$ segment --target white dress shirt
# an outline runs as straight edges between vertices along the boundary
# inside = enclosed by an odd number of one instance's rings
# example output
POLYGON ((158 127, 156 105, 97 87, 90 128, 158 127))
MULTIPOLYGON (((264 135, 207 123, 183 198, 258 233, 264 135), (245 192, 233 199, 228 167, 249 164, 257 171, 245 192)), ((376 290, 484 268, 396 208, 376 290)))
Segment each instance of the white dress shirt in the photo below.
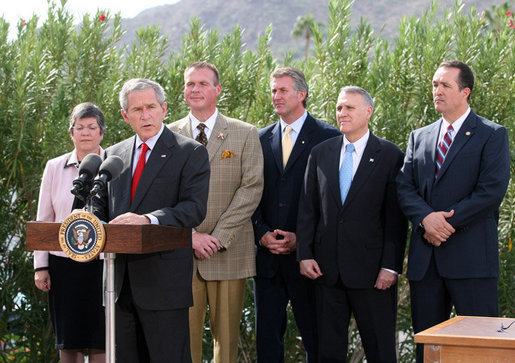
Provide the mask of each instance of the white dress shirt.
POLYGON ((307 112, 305 109, 303 115, 292 123, 291 124, 287 124, 284 120, 280 119, 281 127, 281 140, 284 136, 286 127, 289 126, 293 129, 290 132, 291 142, 292 140, 292 146, 294 146, 298 136, 300 132, 307 117, 307 112))
MULTIPOLYGON (((468 116, 471 110, 469 106, 465 113, 452 123, 453 129, 454 130, 450 133, 451 135, 451 139, 454 140, 454 138, 463 124, 465 120, 468 116)), ((448 126, 449 128, 450 123, 442 117, 442 121, 441 123, 439 136, 438 141, 438 145, 441 142, 447 132, 448 126)), ((449 148, 449 150, 452 146, 452 142, 449 148)))
MULTIPOLYGON (((155 135, 144 142, 140 139, 140 138, 136 133, 136 138, 135 149, 133 159, 132 172, 133 176, 141 153, 141 145, 144 143, 148 146, 148 149, 145 156, 145 162, 147 162, 149 158, 151 153, 155 146, 164 129, 164 124, 162 124, 160 131, 155 135)), ((160 224, 158 218, 150 214, 143 214, 150 220, 151 224, 160 224)))
POLYGON ((207 127, 203 128, 206 135, 207 140, 209 140, 212 132, 216 123, 217 115, 218 117, 218 111, 216 107, 215 111, 206 121, 202 122, 197 119, 190 111, 189 116, 191 122, 192 136, 193 139, 197 139, 196 138, 200 132, 200 130, 196 127, 201 123, 202 123, 207 127))
MULTIPOLYGON (((368 129, 367 131, 360 139, 353 143, 355 149, 352 153, 353 161, 353 166, 352 177, 353 179, 356 172, 367 144, 369 138, 370 132, 368 129)), ((346 146, 350 143, 344 135, 344 141, 342 145, 340 156, 339 168, 341 168, 341 164, 342 164, 345 153, 346 146)))

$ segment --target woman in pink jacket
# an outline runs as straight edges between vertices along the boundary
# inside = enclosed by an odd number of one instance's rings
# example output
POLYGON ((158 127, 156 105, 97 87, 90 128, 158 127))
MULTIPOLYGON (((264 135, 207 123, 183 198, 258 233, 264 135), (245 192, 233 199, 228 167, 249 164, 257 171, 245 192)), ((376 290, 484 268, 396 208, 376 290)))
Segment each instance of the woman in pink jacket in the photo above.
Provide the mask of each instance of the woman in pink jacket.
MULTIPOLYGON (((102 305, 102 280, 103 262, 99 259, 84 263, 73 261, 60 251, 34 251, 35 283, 37 288, 49 293, 49 311, 56 338, 56 347, 60 352, 61 363, 84 362, 84 349, 89 349, 89 363, 105 362, 105 324, 104 309, 102 305)), ((40 190, 37 217, 37 221, 60 222, 68 216, 72 210, 85 207, 83 202, 71 194, 72 182, 78 175, 78 166, 82 159, 91 152, 103 156, 104 151, 100 146, 106 128, 104 113, 93 103, 81 103, 74 108, 71 114, 69 132, 75 147, 73 151, 48 161, 43 174, 40 190)))

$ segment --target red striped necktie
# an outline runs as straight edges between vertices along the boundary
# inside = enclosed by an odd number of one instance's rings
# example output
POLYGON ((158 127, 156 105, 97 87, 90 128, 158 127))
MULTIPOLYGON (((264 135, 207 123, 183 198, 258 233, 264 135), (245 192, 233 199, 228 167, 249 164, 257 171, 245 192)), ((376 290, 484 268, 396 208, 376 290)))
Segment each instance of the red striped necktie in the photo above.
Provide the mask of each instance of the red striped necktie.
POLYGON ((452 143, 453 139, 451 133, 454 131, 452 125, 449 125, 445 134, 443 138, 437 147, 436 164, 436 172, 435 177, 439 172, 443 164, 446 155, 452 143))

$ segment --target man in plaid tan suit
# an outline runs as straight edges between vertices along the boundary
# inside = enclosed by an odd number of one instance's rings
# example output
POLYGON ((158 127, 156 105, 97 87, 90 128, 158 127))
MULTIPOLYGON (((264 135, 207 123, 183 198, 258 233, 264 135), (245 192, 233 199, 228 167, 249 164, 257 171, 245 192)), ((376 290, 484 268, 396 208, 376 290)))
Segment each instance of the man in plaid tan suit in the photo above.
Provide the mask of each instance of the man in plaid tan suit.
POLYGON ((221 90, 218 71, 214 65, 206 62, 194 62, 187 67, 184 74, 185 83, 184 88, 185 99, 190 108, 190 112, 188 116, 171 124, 170 129, 181 134, 195 139, 205 145, 208 151, 211 170, 207 217, 193 232, 192 243, 195 257, 193 279, 193 291, 194 305, 189 312, 192 359, 194 363, 200 363, 202 356, 202 337, 207 304, 210 310, 210 326, 213 338, 214 363, 237 362, 240 319, 244 304, 245 279, 255 275, 255 258, 253 229, 250 218, 261 198, 263 185, 263 157, 256 127, 241 121, 223 116, 217 109, 216 102, 221 90))

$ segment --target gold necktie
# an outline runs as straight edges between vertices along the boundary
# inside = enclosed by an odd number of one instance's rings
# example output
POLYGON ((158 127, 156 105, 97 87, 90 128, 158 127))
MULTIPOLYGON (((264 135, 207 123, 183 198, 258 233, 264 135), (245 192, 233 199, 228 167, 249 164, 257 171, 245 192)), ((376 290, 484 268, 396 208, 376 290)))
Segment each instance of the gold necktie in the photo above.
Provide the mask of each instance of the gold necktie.
POLYGON ((291 153, 293 146, 291 137, 290 133, 292 129, 290 126, 287 126, 285 130, 285 134, 282 140, 282 149, 283 163, 283 167, 284 169, 286 165, 289 157, 291 153))

